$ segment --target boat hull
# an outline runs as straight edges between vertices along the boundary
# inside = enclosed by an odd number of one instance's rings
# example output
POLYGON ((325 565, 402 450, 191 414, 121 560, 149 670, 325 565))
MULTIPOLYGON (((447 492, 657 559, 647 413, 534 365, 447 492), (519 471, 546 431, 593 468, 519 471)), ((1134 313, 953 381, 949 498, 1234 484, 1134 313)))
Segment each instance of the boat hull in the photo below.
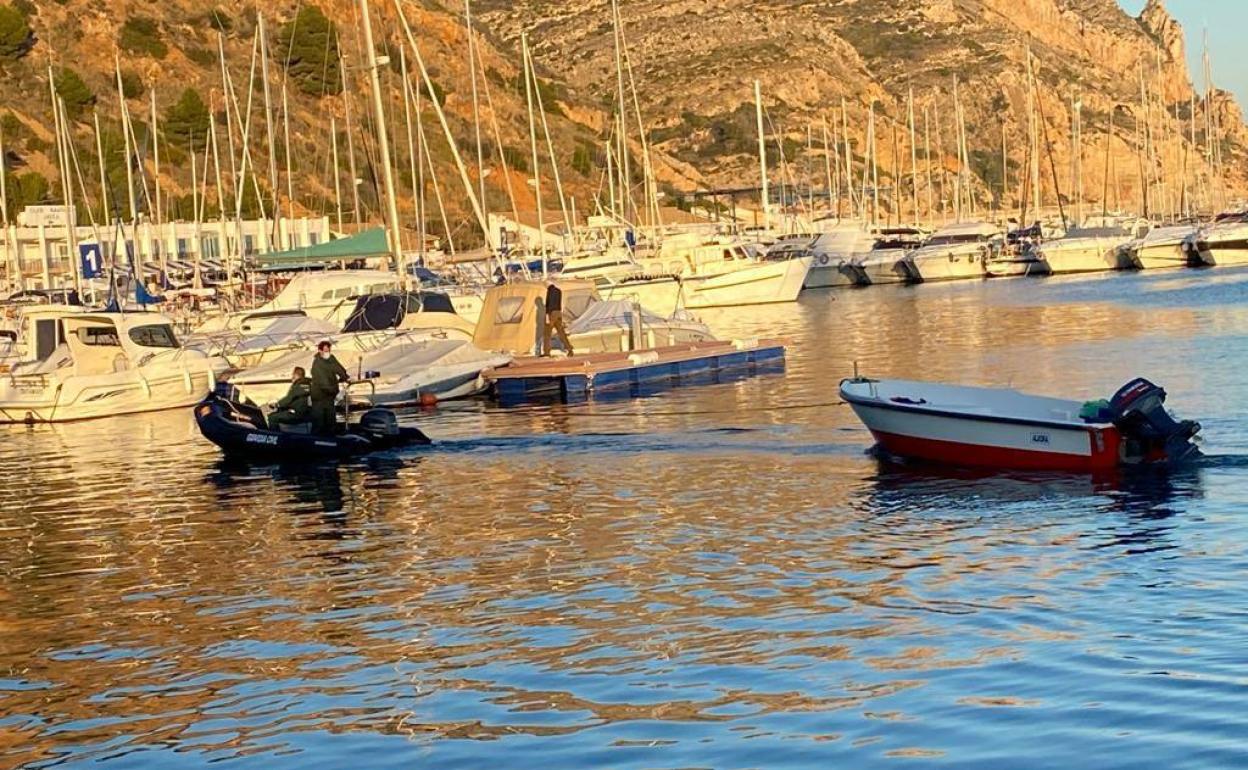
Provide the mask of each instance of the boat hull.
POLYGON ((1233 243, 1205 242, 1197 243, 1197 252, 1198 256, 1197 265, 1220 266, 1218 267, 1248 265, 1248 241, 1238 241, 1233 243))
POLYGON ((912 255, 907 266, 914 271, 913 279, 922 282, 981 279, 986 277, 984 254, 978 251, 972 253, 950 252, 912 255))
POLYGON ((62 423, 189 407, 195 404, 215 387, 215 373, 209 368, 136 376, 134 372, 120 372, 110 376, 85 378, 69 377, 60 384, 38 389, 20 387, 21 378, 10 379, 0 390, 0 424, 27 423, 62 423))
POLYGON ((853 265, 844 263, 826 264, 819 263, 811 267, 805 282, 805 288, 811 289, 824 288, 839 288, 860 285, 862 282, 857 271, 853 265))
POLYGON ((1056 471, 1079 472, 1109 469, 1119 465, 1119 434, 1112 426, 1058 427, 1050 424, 973 419, 963 416, 948 416, 920 414, 851 402, 851 407, 870 431, 881 449, 889 455, 938 464, 1011 470, 1056 471))
POLYGON ((1121 265, 1117 255, 1118 250, 1117 245, 1101 244, 1094 244, 1089 246, 1064 248, 1055 246, 1042 249, 1042 259, 1050 274, 1054 275, 1099 272, 1120 269, 1121 265))
POLYGON ((1134 253, 1134 261, 1137 268, 1146 270, 1167 269, 1188 267, 1190 262, 1187 252, 1183 249, 1181 244, 1176 243, 1164 245, 1140 247, 1134 253))
POLYGON ((761 262, 745 267, 707 276, 697 275, 679 278, 669 275, 598 286, 600 294, 606 300, 632 299, 653 312, 669 316, 681 307, 694 308, 727 307, 792 302, 796 300, 806 280, 812 261, 810 256, 779 261, 761 262))

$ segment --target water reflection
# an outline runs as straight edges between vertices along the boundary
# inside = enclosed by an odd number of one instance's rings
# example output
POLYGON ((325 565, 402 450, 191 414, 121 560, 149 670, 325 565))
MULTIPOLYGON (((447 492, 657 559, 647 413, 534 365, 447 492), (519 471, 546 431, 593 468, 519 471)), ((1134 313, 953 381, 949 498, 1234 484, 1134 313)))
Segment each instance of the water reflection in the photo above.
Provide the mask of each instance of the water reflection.
POLYGON ((794 342, 785 374, 666 390, 639 398, 505 410, 473 403, 408 415, 443 445, 357 463, 298 468, 226 465, 182 413, 3 433, 0 449, 0 767, 81 766, 179 768, 222 761, 228 766, 477 766, 504 756, 509 766, 713 767, 889 764, 894 758, 996 767, 1020 756, 1063 767, 1110 755, 1124 765, 1236 766, 1245 759, 1231 737, 1245 731, 1237 662, 1242 648, 1248 463, 1226 456, 1240 450, 1244 388, 1237 367, 1248 321, 1226 298, 1178 303, 1173 294, 1199 288, 1154 286, 1129 280, 1023 281, 811 294, 796 305, 706 316, 722 336, 787 336, 794 342), (1109 477, 990 475, 883 466, 865 454, 871 437, 836 399, 835 384, 857 362, 870 374, 950 379, 1080 397, 1109 393, 1138 373, 1166 385, 1174 408, 1207 424, 1206 462, 1183 472, 1109 477))

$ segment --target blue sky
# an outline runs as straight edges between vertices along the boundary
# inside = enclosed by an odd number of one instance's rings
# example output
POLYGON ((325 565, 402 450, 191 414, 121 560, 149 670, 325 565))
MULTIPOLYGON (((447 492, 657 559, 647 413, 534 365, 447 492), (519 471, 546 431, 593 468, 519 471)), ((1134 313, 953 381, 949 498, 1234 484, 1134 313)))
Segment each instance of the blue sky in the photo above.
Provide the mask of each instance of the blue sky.
MULTIPOLYGON (((1187 50, 1190 71, 1197 89, 1202 88, 1201 68, 1202 38, 1207 27, 1216 86, 1234 91, 1241 106, 1248 106, 1248 59, 1242 55, 1248 23, 1248 0, 1165 0, 1164 5, 1183 27, 1187 37, 1187 50)), ((1119 0, 1119 4, 1132 15, 1138 14, 1145 4, 1145 0, 1119 0)))

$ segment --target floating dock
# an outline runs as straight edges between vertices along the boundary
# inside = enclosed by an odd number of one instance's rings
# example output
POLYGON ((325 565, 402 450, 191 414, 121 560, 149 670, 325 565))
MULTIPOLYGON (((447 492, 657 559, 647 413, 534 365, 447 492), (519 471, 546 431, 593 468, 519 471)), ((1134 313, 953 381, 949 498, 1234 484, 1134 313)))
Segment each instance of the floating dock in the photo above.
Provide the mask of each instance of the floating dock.
POLYGON ((785 344, 777 340, 739 340, 729 342, 705 342, 622 353, 599 353, 560 358, 525 357, 516 359, 508 366, 486 371, 484 375, 492 384, 495 395, 504 406, 555 398, 566 403, 584 400, 597 394, 628 394, 673 385, 717 382, 722 375, 731 378, 784 371, 785 344))

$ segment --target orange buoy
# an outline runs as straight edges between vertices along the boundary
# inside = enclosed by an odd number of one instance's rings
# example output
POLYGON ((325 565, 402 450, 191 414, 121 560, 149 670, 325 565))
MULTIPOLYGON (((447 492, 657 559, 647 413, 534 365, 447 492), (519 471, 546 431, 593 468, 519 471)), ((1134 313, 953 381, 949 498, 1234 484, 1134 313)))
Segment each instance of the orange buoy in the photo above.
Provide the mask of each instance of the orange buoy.
POLYGON ((422 407, 433 407, 437 405, 438 401, 437 396, 431 393, 422 393, 420 395, 419 402, 422 407))

